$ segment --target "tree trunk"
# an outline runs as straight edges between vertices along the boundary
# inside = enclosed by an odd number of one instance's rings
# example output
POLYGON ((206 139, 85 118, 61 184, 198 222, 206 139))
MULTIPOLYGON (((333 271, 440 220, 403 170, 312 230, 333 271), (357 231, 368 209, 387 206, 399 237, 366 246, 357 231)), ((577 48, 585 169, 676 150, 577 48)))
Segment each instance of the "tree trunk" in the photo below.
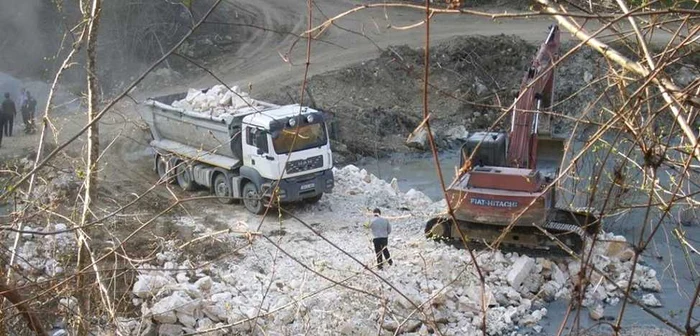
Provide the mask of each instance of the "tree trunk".
MULTIPOLYGON (((89 11, 85 13, 89 16, 86 47, 87 57, 87 76, 88 124, 96 118, 98 99, 98 88, 96 72, 96 47, 101 7, 101 0, 92 0, 89 11)), ((87 165, 86 169, 83 207, 80 224, 81 226, 87 224, 90 214, 90 203, 96 199, 97 192, 97 168, 100 151, 99 140, 99 123, 94 123, 87 129, 87 165)), ((78 335, 88 335, 90 327, 86 317, 90 315, 90 291, 84 275, 78 274, 76 287, 80 308, 78 327, 78 335)), ((78 264, 77 271, 82 273, 92 258, 87 243, 87 232, 78 229, 78 264)))
POLYGON ((14 306, 20 313, 26 322, 30 330, 34 331, 36 335, 42 336, 46 336, 48 335, 34 311, 30 310, 21 295, 17 293, 15 289, 5 285, 0 281, 0 292, 4 298, 11 302, 14 306))

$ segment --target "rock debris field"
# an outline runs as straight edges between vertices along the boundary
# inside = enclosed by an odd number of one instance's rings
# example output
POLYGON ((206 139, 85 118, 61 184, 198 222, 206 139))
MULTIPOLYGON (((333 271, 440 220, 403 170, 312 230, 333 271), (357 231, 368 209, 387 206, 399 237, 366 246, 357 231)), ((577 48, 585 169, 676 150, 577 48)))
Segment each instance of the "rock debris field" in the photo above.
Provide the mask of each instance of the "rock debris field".
MULTIPOLYGON (((433 202, 417 191, 400 192, 397 187, 353 166, 334 171, 338 182, 333 194, 327 194, 318 204, 297 209, 298 217, 308 223, 307 227, 292 219, 285 219, 282 223, 267 221, 262 231, 269 239, 245 232, 254 232, 257 224, 231 220, 231 233, 227 238, 232 250, 241 247, 236 256, 200 267, 176 248, 181 242, 170 241, 154 262, 140 266, 138 278, 132 289, 132 303, 140 309, 141 318, 120 320, 119 327, 124 334, 143 335, 156 331, 162 335, 179 335, 196 333, 219 334, 247 334, 255 330, 271 335, 299 334, 303 333, 353 335, 406 333, 425 335, 438 330, 447 335, 479 334, 483 323, 482 303, 486 305, 486 330, 489 335, 536 334, 542 330, 538 323, 548 316, 547 304, 554 300, 572 300, 581 263, 573 260, 552 260, 496 251, 475 251, 478 263, 486 279, 484 296, 476 270, 467 251, 450 245, 426 240, 422 233, 424 220, 444 209, 444 202, 433 202), (389 247, 395 264, 380 271, 374 267, 369 233, 364 224, 369 218, 368 208, 379 206, 393 224, 389 247)), ((618 305, 622 296, 617 287, 626 288, 630 277, 632 252, 621 237, 605 233, 596 246, 592 264, 607 277, 593 273, 582 303, 592 319, 601 319, 604 305, 618 305)), ((661 305, 654 293, 660 290, 655 270, 638 264, 633 282, 634 295, 650 306, 661 305)), ((201 218, 175 218, 175 225, 195 225, 195 235, 211 234, 201 218)), ((21 253, 30 259, 35 256, 29 239, 21 253)))
MULTIPOLYGON (((294 212, 307 226, 292 218, 286 218, 280 223, 273 219, 266 221, 261 232, 267 239, 255 233, 258 221, 237 220, 228 213, 230 232, 224 239, 234 254, 212 263, 202 263, 178 248, 183 241, 166 241, 164 250, 151 263, 139 265, 139 273, 131 291, 134 308, 140 312, 140 318, 119 318, 119 331, 125 335, 180 335, 202 333, 211 335, 244 334, 264 330, 267 335, 315 334, 366 335, 399 333, 425 335, 437 330, 446 335, 479 334, 484 320, 482 305, 486 306, 486 330, 489 335, 538 334, 542 329, 539 323, 548 316, 547 303, 556 300, 572 301, 581 263, 572 259, 551 260, 497 251, 474 251, 486 281, 483 292, 477 272, 466 250, 423 238, 423 225, 426 219, 444 210, 445 202, 434 202, 416 190, 399 191, 396 182, 388 183, 352 165, 341 169, 335 169, 336 187, 317 204, 297 208, 294 212), (380 207, 393 225, 389 246, 395 265, 376 270, 369 231, 365 226, 372 207, 380 207)), ((630 277, 633 253, 622 237, 607 233, 595 246, 592 265, 604 275, 593 272, 581 303, 591 319, 602 319, 605 305, 619 305, 623 293, 616 288, 626 288, 630 277)), ((29 281, 41 280, 65 272, 58 261, 62 251, 75 247, 75 236, 70 233, 45 236, 25 232, 17 259, 18 266, 29 274, 29 281)), ((650 307, 662 306, 655 293, 661 288, 653 269, 638 263, 633 280, 634 296, 650 307)), ((193 225, 195 237, 213 233, 203 218, 173 218, 173 225, 193 225)), ((53 223, 42 229, 27 227, 25 231, 64 231, 66 224, 53 223)), ((75 297, 60 298, 61 306, 70 307, 75 297)), ((64 181, 69 173, 59 173, 54 179, 64 181)))

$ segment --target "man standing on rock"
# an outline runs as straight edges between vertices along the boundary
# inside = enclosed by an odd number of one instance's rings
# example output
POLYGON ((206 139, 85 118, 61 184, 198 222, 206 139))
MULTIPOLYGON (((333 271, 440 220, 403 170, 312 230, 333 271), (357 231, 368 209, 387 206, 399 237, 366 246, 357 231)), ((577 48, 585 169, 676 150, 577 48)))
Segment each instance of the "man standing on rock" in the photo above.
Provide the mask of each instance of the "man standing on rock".
POLYGON ((387 261, 389 265, 393 265, 387 245, 388 245, 388 237, 391 232, 391 226, 389 222, 386 218, 381 217, 381 212, 377 207, 373 211, 374 216, 371 221, 370 228, 372 232, 374 248, 377 260, 377 266, 380 271, 383 267, 383 257, 387 261))
POLYGON ((2 104, 2 109, 3 117, 4 121, 2 129, 0 131, 4 131, 6 136, 12 136, 12 132, 14 120, 14 116, 16 115, 16 107, 14 101, 10 97, 9 92, 5 92, 5 99, 2 104))

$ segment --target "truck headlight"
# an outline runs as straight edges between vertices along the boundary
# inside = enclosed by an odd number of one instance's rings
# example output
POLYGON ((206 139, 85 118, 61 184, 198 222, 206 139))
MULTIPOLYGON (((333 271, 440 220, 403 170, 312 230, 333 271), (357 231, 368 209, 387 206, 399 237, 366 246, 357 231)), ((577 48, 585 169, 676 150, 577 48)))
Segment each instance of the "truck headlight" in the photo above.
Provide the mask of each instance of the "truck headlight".
POLYGON ((294 117, 289 119, 288 123, 290 127, 294 127, 296 124, 296 117, 295 119, 294 117))
POLYGON ((312 123, 314 120, 314 116, 312 114, 308 114, 310 115, 307 115, 306 119, 308 123, 312 123))
POLYGON ((287 194, 286 196, 286 190, 284 189, 279 189, 278 194, 279 198, 282 199, 286 198, 287 194))

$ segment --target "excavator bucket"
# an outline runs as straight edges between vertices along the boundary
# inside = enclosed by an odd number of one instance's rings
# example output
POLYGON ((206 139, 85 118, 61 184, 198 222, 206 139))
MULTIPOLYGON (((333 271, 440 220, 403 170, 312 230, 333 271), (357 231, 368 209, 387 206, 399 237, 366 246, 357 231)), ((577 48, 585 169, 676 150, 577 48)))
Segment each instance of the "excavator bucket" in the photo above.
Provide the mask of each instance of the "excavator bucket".
POLYGON ((537 170, 548 173, 550 172, 556 174, 561 164, 564 154, 564 143, 565 139, 553 137, 540 137, 537 138, 536 167, 537 170))

